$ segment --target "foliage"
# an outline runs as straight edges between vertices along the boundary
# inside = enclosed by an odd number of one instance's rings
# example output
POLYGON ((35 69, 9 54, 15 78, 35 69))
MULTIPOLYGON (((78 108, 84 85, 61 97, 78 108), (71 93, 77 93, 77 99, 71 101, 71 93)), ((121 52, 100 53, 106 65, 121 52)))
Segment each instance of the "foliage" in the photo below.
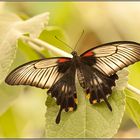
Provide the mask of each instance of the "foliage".
POLYGON ((24 21, 19 18, 19 17, 14 14, 9 14, 1 13, 0 16, 0 34, 1 32, 0 40, 1 44, 0 49, 3 51, 0 51, 0 74, 0 81, 1 83, 4 79, 15 57, 16 49, 16 47, 17 39, 23 35, 23 34, 28 33, 29 33, 31 37, 37 37, 45 26, 46 22, 48 19, 48 13, 44 13, 41 15, 39 15, 28 20, 24 21), (39 21, 39 25, 38 23, 39 21))
MULTIPOLYGON (((126 112, 140 129, 140 96, 128 91, 124 91, 124 87, 127 86, 128 72, 124 70, 118 73, 120 79, 116 82, 117 86, 114 88, 113 93, 109 98, 109 102, 111 103, 113 110, 112 112, 109 111, 104 102, 93 106, 88 101, 79 85, 77 86, 78 98, 79 101, 77 110, 73 112, 62 113, 62 119, 59 125, 55 125, 55 118, 59 109, 54 100, 45 94, 46 90, 42 90, 34 88, 20 86, 18 87, 10 87, 3 82, 9 70, 10 70, 25 62, 40 58, 40 53, 46 57, 51 57, 55 56, 55 53, 45 50, 38 52, 30 45, 21 39, 25 35, 32 39, 37 38, 53 45, 67 52, 71 52, 70 48, 67 47, 61 42, 54 37, 57 36, 61 40, 69 44, 72 38, 76 40, 73 31, 77 32, 81 31, 81 23, 85 21, 74 17, 76 10, 72 7, 72 3, 69 4, 65 3, 59 5, 67 7, 61 9, 57 7, 56 11, 52 8, 54 4, 50 3, 48 5, 42 3, 38 4, 29 4, 26 8, 28 9, 24 17, 30 17, 26 20, 23 20, 17 15, 5 12, 0 14, 0 43, 1 41, 0 50, 0 83, 2 83, 0 86, 0 137, 65 137, 80 138, 80 137, 87 138, 112 137, 118 132, 126 106, 126 112), (31 15, 46 11, 47 5, 52 14, 50 22, 53 26, 47 25, 48 19, 48 13, 43 13, 30 18, 31 15), (28 6, 33 7, 33 11, 27 12, 29 11, 28 6), (45 123, 44 113, 46 118, 46 126, 44 129, 45 123), (73 17, 73 21, 66 17, 73 17), (46 98, 47 111, 45 105, 46 98), (72 25, 68 26, 70 22, 72 25), (58 12, 58 15, 54 15, 58 12), (77 26, 77 29, 73 28, 77 26), (69 32, 69 35, 65 33, 69 32), (43 133, 45 128, 45 134, 43 133)), ((134 84, 135 80, 131 72, 139 73, 139 64, 135 64, 134 68, 131 68, 129 76, 130 77, 129 82, 134 84)), ((94 31, 99 31, 99 37, 101 32, 100 27, 102 23, 94 25, 94 31)), ((104 35, 109 28, 110 22, 101 36, 101 40, 105 40, 104 35)), ((16 12, 22 17, 24 16, 17 10, 16 12)), ((96 18, 98 23, 101 19, 102 18, 96 18)), ((117 39, 121 37, 117 33, 117 39)), ((139 79, 137 79, 137 85, 138 86, 139 79)), ((97 17, 96 12, 93 16, 97 17)), ((85 29, 89 29, 91 25, 89 22, 90 26, 85 29)), ((97 7, 97 13, 100 11, 97 7)), ((87 19, 87 22, 90 18, 90 15, 87 19)), ((85 15, 81 18, 85 19, 85 15)), ((111 30, 114 29, 111 25, 111 30)), ((106 25, 108 22, 106 18, 106 25)), ((56 2, 55 6, 58 6, 56 2)), ((112 41, 114 36, 112 35, 112 41)))
POLYGON ((133 93, 129 91, 127 91, 126 98, 126 110, 128 114, 131 118, 136 124, 140 129, 140 97, 134 93, 133 93))
POLYGON ((62 113, 62 119, 59 125, 56 125, 55 122, 56 115, 58 112, 59 108, 56 104, 52 99, 48 99, 47 104, 48 107, 46 115, 46 137, 65 137, 70 138, 68 137, 77 138, 95 138, 108 137, 112 137, 117 132, 118 128, 120 125, 124 111, 125 103, 125 96, 123 92, 119 91, 114 91, 112 95, 109 99, 110 104, 112 105, 113 110, 111 113, 108 109, 104 102, 102 102, 99 106, 99 104, 92 106, 89 102, 85 97, 83 91, 78 86, 78 101, 79 101, 78 105, 78 109, 74 112, 62 113))

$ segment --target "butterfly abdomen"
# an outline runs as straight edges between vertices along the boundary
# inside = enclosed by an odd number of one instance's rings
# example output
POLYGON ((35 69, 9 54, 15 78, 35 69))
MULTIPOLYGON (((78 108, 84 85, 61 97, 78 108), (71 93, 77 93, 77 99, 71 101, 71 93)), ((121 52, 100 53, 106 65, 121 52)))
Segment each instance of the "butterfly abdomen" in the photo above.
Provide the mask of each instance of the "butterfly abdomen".
POLYGON ((77 69, 77 74, 79 82, 82 88, 85 88, 86 87, 85 83, 85 79, 83 73, 79 70, 81 69, 77 69))

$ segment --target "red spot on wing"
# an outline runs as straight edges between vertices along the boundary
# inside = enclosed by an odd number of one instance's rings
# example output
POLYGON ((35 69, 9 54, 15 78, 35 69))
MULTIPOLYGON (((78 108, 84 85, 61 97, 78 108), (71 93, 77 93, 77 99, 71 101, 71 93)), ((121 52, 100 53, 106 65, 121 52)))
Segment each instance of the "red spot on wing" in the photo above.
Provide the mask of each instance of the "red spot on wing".
POLYGON ((91 51, 88 52, 83 55, 84 57, 93 56, 95 54, 91 51))
POLYGON ((61 58, 57 60, 59 61, 57 62, 61 63, 66 62, 71 60, 65 58, 61 58))

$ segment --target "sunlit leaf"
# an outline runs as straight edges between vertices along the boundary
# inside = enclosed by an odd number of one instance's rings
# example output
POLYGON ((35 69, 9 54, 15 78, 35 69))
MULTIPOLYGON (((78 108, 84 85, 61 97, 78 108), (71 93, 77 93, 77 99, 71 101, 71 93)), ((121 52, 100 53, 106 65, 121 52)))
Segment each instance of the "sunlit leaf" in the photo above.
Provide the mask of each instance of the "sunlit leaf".
MULTIPOLYGON (((23 21, 15 15, 13 14, 0 14, 0 26, 1 24, 0 31, 1 35, 0 37, 0 41, 2 42, 0 46, 0 56, 1 54, 0 61, 0 68, 1 66, 0 73, 0 82, 2 82, 6 75, 8 71, 9 70, 15 56, 16 50, 16 46, 17 38, 21 36, 23 33, 27 32, 26 29, 28 30, 28 33, 32 33, 29 35, 33 36, 37 36, 42 30, 42 27, 45 25, 39 25, 39 27, 38 27, 35 27, 35 23, 33 22, 37 22, 39 21, 42 23, 46 22, 46 18, 44 17, 48 17, 48 14, 47 13, 45 14, 38 16, 26 21, 23 21), (30 28, 32 26, 31 30, 26 28, 30 28), (33 26, 35 30, 34 32, 33 30, 33 26), (32 25, 31 26, 31 22, 34 24, 32 25), (21 27, 23 26, 24 28, 21 27)), ((0 88, 0 115, 2 115, 9 107, 13 102, 20 94, 22 90, 22 87, 14 87, 8 86, 8 85, 3 83, 0 88)), ((24 63, 28 53, 29 53, 28 49, 26 47, 26 56, 24 55, 20 51, 17 53, 16 60, 14 63, 13 68, 17 67, 19 64, 23 64, 24 63)), ((25 48, 25 47, 22 43, 21 46, 25 48)), ((33 56, 29 56, 32 57, 33 59, 33 56)), ((37 26, 37 23, 36 24, 36 26, 37 26)))
POLYGON ((113 137, 117 131, 121 123, 125 108, 125 95, 123 91, 126 85, 127 85, 128 76, 128 72, 125 68, 117 73, 119 77, 120 78, 116 81, 116 85, 113 90, 113 94, 109 97, 109 102, 110 102, 113 109, 111 113, 108 109, 104 102, 101 103, 93 106, 86 100, 83 92, 79 86, 77 89, 79 103, 78 104, 78 109, 74 112, 70 113, 70 112, 66 113, 62 113, 62 119, 59 125, 55 124, 55 119, 58 112, 59 108, 54 101, 54 100, 49 97, 48 98, 46 102, 47 107, 46 120, 46 137, 70 137, 74 138, 76 137, 78 138, 83 137, 87 138, 94 137, 92 138, 105 137, 113 137))
POLYGON ((131 92, 127 90, 126 93, 126 111, 127 113, 130 117, 135 123, 140 129, 140 95, 138 95, 135 93, 131 92))
POLYGON ((119 78, 120 79, 116 80, 116 87, 115 85, 114 89, 119 90, 124 90, 127 85, 128 77, 129 72, 128 72, 127 68, 125 68, 122 70, 117 72, 117 74, 119 78))
POLYGON ((14 115, 12 108, 10 108, 7 110, 8 111, 4 113, 3 116, 0 116, 0 133, 1 137, 8 137, 6 138, 15 137, 13 138, 19 137, 18 128, 16 126, 16 121, 13 120, 15 120, 17 116, 14 115))
POLYGON ((0 81, 1 83, 4 79, 12 63, 14 58, 15 58, 16 48, 17 39, 23 35, 23 34, 28 33, 30 34, 30 36, 34 37, 38 36, 43 29, 45 27, 48 20, 48 13, 44 13, 36 16, 28 20, 24 21, 14 14, 5 13, 1 13, 0 16, 0 43, 1 41, 0 50, 0 81))
POLYGON ((83 92, 79 86, 78 89, 78 98, 79 102, 78 105, 78 109, 74 112, 67 112, 69 113, 63 112, 62 115, 62 119, 59 125, 55 124, 55 119, 59 109, 54 100, 49 97, 48 98, 46 104, 47 104, 46 123, 46 137, 73 137, 71 138, 78 137, 76 138, 85 137, 91 137, 95 138, 102 137, 112 137, 117 131, 119 127, 124 113, 125 107, 125 96, 123 91, 124 87, 125 84, 126 86, 127 79, 123 79, 124 75, 126 78, 128 74, 127 70, 124 70, 118 73, 118 74, 120 78, 116 83, 117 83, 116 87, 114 88, 113 93, 109 98, 109 102, 110 102, 113 109, 111 113, 103 101, 101 104, 94 105, 94 106, 90 104, 88 100, 85 99, 85 96, 83 92), (121 85, 122 81, 124 83, 122 87, 121 85))
POLYGON ((105 104, 106 103, 102 103, 94 106, 89 103, 90 102, 85 99, 84 93, 80 90, 82 89, 78 88, 78 101, 79 99, 78 109, 74 112, 67 112, 69 113, 63 112, 62 115, 62 119, 59 125, 55 123, 55 118, 58 112, 59 108, 54 101, 54 100, 48 98, 48 99, 47 103, 48 107, 46 115, 46 137, 69 137, 73 138, 75 137, 77 138, 84 137, 88 138, 89 137, 97 138, 102 137, 112 137, 117 131, 120 125, 123 115, 125 107, 125 97, 123 92, 121 91, 114 91, 112 95, 109 99, 109 101, 113 109, 112 113, 109 110, 105 104))
POLYGON ((11 88, 5 84, 1 84, 0 87, 0 115, 3 114, 12 103, 13 101, 14 100, 19 96, 22 90, 22 88, 20 87, 15 88, 11 88))
MULTIPOLYGON (((0 115, 1 115, 12 105, 14 100, 18 97, 19 97, 19 96, 22 92, 23 91, 23 87, 20 86, 16 87, 12 87, 3 82, 0 86, 0 115)), ((26 62, 26 58, 24 57, 22 52, 18 51, 17 50, 16 58, 17 58, 12 65, 11 70, 20 64, 21 64, 22 61, 22 63, 26 62)))
POLYGON ((129 83, 129 84, 133 85, 135 87, 140 89, 140 62, 138 62, 134 64, 129 67, 129 73, 130 71, 129 77, 129 81, 128 79, 129 83))

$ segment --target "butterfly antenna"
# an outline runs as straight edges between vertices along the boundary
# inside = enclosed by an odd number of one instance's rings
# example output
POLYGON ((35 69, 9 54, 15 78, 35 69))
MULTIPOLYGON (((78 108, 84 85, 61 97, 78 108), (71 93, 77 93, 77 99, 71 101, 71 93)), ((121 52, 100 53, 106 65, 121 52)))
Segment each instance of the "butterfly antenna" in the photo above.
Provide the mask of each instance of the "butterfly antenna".
POLYGON ((83 30, 76 44, 74 48, 75 51, 77 47, 77 46, 81 39, 84 33, 84 30, 83 30))
POLYGON ((66 46, 70 48, 72 50, 74 49, 67 44, 61 40, 56 36, 54 37, 61 42, 66 46))

